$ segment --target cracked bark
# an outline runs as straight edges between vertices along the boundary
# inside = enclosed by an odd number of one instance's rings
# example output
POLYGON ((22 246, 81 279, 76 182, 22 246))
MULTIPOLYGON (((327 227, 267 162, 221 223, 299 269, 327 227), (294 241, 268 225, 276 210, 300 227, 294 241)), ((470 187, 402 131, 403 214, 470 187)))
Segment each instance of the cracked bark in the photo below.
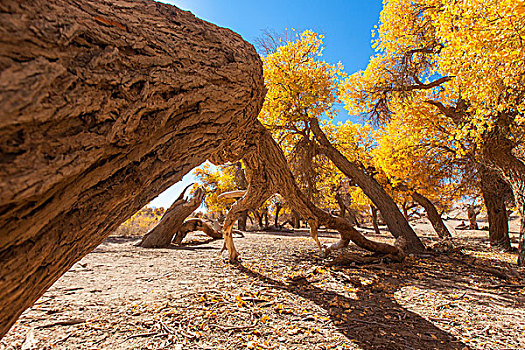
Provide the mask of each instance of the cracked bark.
POLYGON ((0 259, 2 267, 0 282, 0 336, 4 335, 19 315, 77 261, 103 241, 117 226, 196 166, 223 148, 242 148, 263 102, 264 90, 261 62, 253 47, 232 31, 210 24, 172 6, 151 1, 57 0, 37 0, 26 2, 3 0, 0 4, 1 25, 0 46, 0 194, 0 259))
POLYGON ((505 200, 512 191, 509 186, 500 176, 496 171, 484 166, 480 166, 479 175, 480 173, 480 185, 482 194, 487 211, 489 227, 489 238, 491 247, 507 251, 511 250, 509 231, 508 219, 505 200))
MULTIPOLYGON (((493 168, 498 170, 503 179, 511 186, 513 192, 516 205, 522 218, 525 216, 525 163, 514 155, 513 150, 514 146, 513 142, 506 137, 504 127, 496 126, 486 135, 484 135, 484 141, 482 151, 484 160, 493 168)), ((521 225, 518 246, 518 258, 517 262, 518 266, 525 266, 525 227, 521 225)))

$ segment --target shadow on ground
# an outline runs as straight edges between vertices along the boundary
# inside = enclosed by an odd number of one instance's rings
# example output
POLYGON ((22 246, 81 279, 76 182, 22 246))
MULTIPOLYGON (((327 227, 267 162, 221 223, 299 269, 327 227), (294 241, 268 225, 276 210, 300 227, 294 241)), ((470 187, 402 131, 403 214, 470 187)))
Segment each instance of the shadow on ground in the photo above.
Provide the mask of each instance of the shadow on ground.
POLYGON ((304 280, 291 284, 286 284, 254 271, 240 264, 237 268, 244 274, 262 281, 278 289, 284 290, 310 300, 328 311, 330 316, 341 333, 364 349, 471 349, 466 345, 450 334, 440 329, 419 315, 400 306, 394 299, 394 290, 389 288, 384 289, 376 284, 365 286, 349 277, 342 277, 347 279, 347 283, 358 287, 357 295, 358 300, 349 298, 333 292, 328 292, 313 285, 304 280))

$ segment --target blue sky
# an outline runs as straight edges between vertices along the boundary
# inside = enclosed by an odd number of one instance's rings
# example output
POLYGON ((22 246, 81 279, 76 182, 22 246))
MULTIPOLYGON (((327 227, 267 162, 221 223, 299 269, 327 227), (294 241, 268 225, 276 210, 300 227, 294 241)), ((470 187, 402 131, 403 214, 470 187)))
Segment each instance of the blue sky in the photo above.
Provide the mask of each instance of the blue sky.
MULTIPOLYGON (((294 28, 299 31, 310 29, 325 36, 324 42, 325 46, 323 57, 325 61, 332 63, 340 62, 344 64, 345 72, 350 74, 365 68, 373 51, 370 44, 371 38, 371 31, 378 21, 382 5, 382 0, 327 0, 323 1, 275 0, 260 1, 240 0, 167 0, 166 2, 193 13, 198 17, 222 27, 228 28, 238 33, 246 40, 253 43, 266 29, 281 33, 285 28, 294 28)), ((149 204, 158 207, 169 207, 186 185, 196 181, 192 175, 188 174, 178 183, 171 187, 149 204)), ((342 120, 348 118, 343 108, 337 119, 342 120)))

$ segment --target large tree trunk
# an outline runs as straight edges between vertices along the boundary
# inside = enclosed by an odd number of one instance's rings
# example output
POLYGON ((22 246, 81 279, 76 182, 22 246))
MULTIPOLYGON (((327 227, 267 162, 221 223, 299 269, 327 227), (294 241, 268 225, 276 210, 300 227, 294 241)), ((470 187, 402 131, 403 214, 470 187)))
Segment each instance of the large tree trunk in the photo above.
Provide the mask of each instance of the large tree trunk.
POLYGON ((261 123, 257 122, 251 139, 252 143, 243 153, 226 155, 232 157, 219 160, 213 160, 214 163, 237 160, 236 157, 242 157, 246 168, 246 173, 249 184, 247 192, 240 200, 233 204, 227 215, 223 229, 225 244, 225 249, 228 249, 230 261, 235 262, 239 256, 234 246, 231 231, 233 224, 242 210, 259 207, 268 198, 275 193, 281 194, 289 206, 294 208, 300 215, 308 220, 312 236, 320 246, 317 236, 317 228, 322 225, 332 229, 338 230, 341 235, 341 240, 339 246, 347 244, 351 240, 361 247, 370 251, 378 252, 390 255, 394 259, 400 260, 404 259, 404 251, 398 247, 379 242, 375 242, 367 239, 350 225, 348 221, 340 217, 336 217, 316 207, 299 189, 289 168, 282 150, 274 140, 267 129, 261 123))
POLYGON ((508 220, 505 199, 511 190, 509 185, 500 177, 498 172, 483 166, 479 170, 481 189, 487 211, 489 227, 489 237, 491 247, 501 249, 507 251, 511 250, 508 220))
POLYGON ((1 268, 0 289, 0 336, 6 333, 19 315, 76 262, 98 245, 127 218, 212 155, 225 149, 242 149, 264 99, 262 65, 256 51, 237 34, 195 18, 191 13, 155 1, 53 0, 2 0, 0 6, 0 253, 1 268))
MULTIPOLYGON (((166 211, 157 225, 143 237, 139 245, 145 248, 153 248, 166 247, 170 245, 174 236, 179 230, 185 219, 195 211, 201 204, 205 194, 204 190, 198 187, 192 199, 186 200, 184 198, 185 192, 190 185, 184 189, 178 198, 166 211)), ((177 243, 182 242, 182 237, 177 243)))
MULTIPOLYGON (((482 150, 484 160, 495 169, 498 170, 503 178, 511 187, 514 195, 515 203, 522 218, 525 214, 525 163, 520 159, 515 156, 513 152, 514 144, 512 141, 505 137, 504 133, 499 126, 496 126, 485 136, 482 150)), ((525 226, 520 230, 518 250, 518 266, 525 266, 525 226)))
POLYGON ((328 157, 341 172, 353 180, 363 191, 374 204, 381 212, 382 216, 392 235, 397 238, 402 236, 406 241, 406 249, 410 252, 418 252, 424 250, 424 246, 394 201, 372 176, 367 174, 356 164, 351 162, 332 145, 320 127, 316 119, 312 119, 310 122, 311 129, 315 136, 321 147, 321 151, 328 157))
POLYGON ((420 204, 425 210, 428 218, 432 225, 435 231, 440 238, 448 238, 452 237, 448 229, 444 223, 441 216, 434 205, 429 199, 414 190, 411 194, 413 200, 420 204))

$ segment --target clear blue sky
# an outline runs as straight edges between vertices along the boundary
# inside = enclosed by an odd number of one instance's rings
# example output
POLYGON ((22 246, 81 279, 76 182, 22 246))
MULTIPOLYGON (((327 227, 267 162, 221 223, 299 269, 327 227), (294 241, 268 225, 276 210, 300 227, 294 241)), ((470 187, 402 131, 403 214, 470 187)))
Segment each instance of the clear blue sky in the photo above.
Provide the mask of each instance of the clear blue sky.
MULTIPOLYGON (((340 62, 344 64, 345 71, 350 74, 365 68, 373 51, 370 44, 371 38, 371 31, 378 21, 382 5, 382 0, 327 0, 323 1, 275 0, 259 1, 243 0, 166 0, 165 2, 191 12, 200 18, 222 27, 228 28, 238 33, 246 40, 253 43, 256 38, 260 36, 263 30, 270 30, 281 33, 285 28, 294 28, 299 31, 310 29, 325 36, 324 42, 325 46, 323 59, 332 63, 340 62)), ((196 181, 189 173, 183 180, 171 187, 149 205, 168 207, 172 203, 187 184, 196 181)), ((337 119, 344 119, 348 117, 343 110, 337 119)))

